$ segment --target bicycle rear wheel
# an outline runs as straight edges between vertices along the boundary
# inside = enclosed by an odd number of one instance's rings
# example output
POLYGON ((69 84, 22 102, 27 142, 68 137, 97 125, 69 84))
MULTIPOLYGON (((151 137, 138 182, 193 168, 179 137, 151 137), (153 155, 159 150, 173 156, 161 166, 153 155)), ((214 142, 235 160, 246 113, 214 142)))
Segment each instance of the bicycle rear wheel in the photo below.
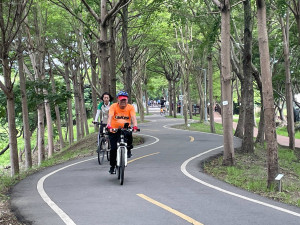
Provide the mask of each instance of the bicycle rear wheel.
POLYGON ((100 141, 100 145, 98 147, 98 161, 99 165, 103 164, 103 161, 106 150, 105 147, 105 143, 103 139, 100 141))

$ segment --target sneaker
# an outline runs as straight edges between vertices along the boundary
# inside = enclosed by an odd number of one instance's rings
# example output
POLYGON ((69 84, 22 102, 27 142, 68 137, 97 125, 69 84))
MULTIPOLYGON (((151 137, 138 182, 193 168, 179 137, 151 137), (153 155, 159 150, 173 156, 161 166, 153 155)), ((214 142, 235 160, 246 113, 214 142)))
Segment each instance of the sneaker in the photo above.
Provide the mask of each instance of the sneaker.
POLYGON ((131 150, 128 150, 127 153, 127 158, 131 158, 132 156, 131 150))
POLYGON ((111 166, 109 172, 111 174, 115 174, 116 172, 115 171, 115 167, 111 166))

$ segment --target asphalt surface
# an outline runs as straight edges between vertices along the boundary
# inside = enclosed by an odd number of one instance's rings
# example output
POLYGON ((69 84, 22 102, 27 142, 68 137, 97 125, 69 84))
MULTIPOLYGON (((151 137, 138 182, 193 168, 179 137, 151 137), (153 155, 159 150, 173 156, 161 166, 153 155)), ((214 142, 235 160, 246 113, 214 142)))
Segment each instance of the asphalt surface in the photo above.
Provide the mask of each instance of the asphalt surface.
MULTIPOLYGON (((209 157, 222 152, 223 137, 219 135, 173 129, 172 124, 183 123, 183 120, 168 119, 159 115, 154 115, 146 118, 152 122, 139 125, 141 129, 140 133, 145 139, 145 143, 133 149, 133 155, 125 171, 125 178, 124 185, 120 185, 116 175, 108 174, 109 162, 105 161, 104 165, 98 165, 97 158, 91 157, 72 161, 49 168, 30 176, 16 185, 12 192, 11 204, 17 215, 29 224, 48 225, 70 224, 83 225, 170 225, 200 224, 211 225, 251 225, 255 224, 274 225, 300 225, 300 208, 295 207, 273 201, 237 188, 209 176, 201 172, 201 162, 209 157)), ((240 146, 240 140, 234 139, 235 146, 240 146)))

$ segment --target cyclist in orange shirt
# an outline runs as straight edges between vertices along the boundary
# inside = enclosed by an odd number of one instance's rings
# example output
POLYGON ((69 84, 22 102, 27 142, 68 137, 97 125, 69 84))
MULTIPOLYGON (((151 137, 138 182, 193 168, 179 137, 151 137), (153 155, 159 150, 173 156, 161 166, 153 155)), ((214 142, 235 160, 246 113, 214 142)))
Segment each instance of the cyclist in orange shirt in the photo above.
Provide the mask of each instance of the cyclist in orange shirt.
MULTIPOLYGON (((115 174, 116 159, 117 147, 117 143, 120 137, 120 133, 111 133, 112 129, 124 128, 124 123, 128 123, 132 127, 134 132, 136 132, 138 128, 137 127, 137 122, 135 110, 133 105, 128 104, 128 93, 124 91, 120 91, 117 95, 118 102, 111 105, 109 110, 109 114, 107 123, 107 127, 110 132, 109 136, 111 148, 110 153, 110 163, 111 167, 109 171, 111 174, 115 174)), ((128 150, 127 155, 129 159, 132 155, 130 150, 133 148, 132 143, 133 140, 131 131, 124 134, 127 141, 127 148, 128 150)))

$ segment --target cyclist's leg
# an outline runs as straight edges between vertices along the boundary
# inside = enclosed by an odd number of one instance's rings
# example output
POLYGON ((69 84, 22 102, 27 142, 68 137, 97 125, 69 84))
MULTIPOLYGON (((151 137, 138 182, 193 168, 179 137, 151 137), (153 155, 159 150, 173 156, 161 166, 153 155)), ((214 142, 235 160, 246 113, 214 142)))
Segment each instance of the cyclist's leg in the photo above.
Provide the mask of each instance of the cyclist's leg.
POLYGON ((111 168, 109 172, 112 173, 112 171, 114 171, 116 164, 117 148, 117 142, 119 138, 119 134, 115 133, 111 133, 110 135, 109 133, 110 147, 111 147, 110 154, 110 164, 111 168))
POLYGON ((132 132, 126 132, 127 149, 127 157, 130 158, 131 158, 132 155, 131 150, 133 147, 132 142, 133 144, 133 139, 132 132))

